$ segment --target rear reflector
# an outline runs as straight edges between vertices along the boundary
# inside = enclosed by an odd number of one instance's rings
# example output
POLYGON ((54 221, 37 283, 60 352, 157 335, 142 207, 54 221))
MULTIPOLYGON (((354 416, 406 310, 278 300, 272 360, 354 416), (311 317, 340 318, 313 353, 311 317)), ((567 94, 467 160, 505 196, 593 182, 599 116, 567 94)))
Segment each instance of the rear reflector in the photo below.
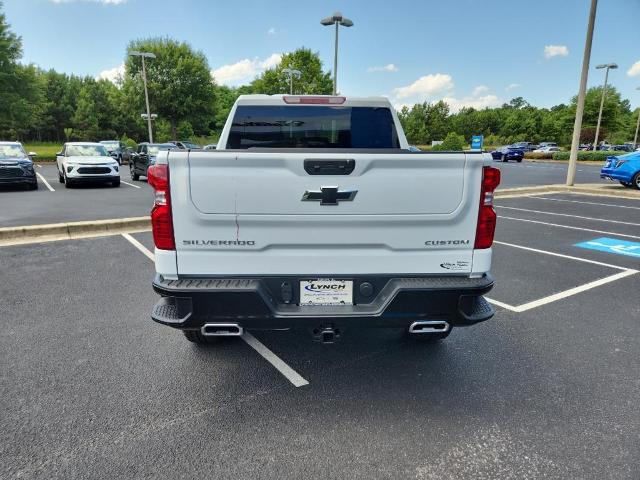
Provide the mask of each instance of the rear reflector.
POLYGON ((284 95, 283 98, 284 102, 288 104, 342 104, 346 101, 346 97, 338 96, 288 96, 284 95))
POLYGON ((500 183, 500 170, 493 167, 483 167, 483 174, 481 188, 480 202, 475 242, 474 249, 483 249, 490 248, 493 243, 497 216, 493 207, 494 191, 500 183))
POLYGON ((170 192, 169 172, 168 165, 164 164, 157 164, 149 167, 148 172, 148 182, 154 189, 154 205, 151 212, 151 219, 154 242, 156 248, 163 250, 175 250, 175 243, 172 219, 170 192))

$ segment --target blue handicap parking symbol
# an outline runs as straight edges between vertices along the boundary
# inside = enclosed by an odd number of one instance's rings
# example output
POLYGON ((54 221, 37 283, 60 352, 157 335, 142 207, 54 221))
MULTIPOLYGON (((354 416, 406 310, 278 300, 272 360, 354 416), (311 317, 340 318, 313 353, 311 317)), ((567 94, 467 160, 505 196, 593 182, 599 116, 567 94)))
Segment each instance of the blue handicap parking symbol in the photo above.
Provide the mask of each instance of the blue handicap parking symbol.
POLYGON ((596 250, 639 258, 640 258, 640 243, 627 241, 604 237, 576 244, 575 246, 582 248, 596 250))

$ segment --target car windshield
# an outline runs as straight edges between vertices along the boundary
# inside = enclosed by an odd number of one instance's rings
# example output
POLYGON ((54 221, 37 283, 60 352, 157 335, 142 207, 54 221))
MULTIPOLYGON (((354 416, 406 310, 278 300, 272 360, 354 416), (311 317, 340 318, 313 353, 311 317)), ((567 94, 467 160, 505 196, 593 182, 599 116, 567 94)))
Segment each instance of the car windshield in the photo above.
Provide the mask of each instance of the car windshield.
POLYGON ((115 141, 104 141, 99 143, 103 144, 108 150, 117 149, 119 146, 119 142, 115 141))
POLYGON ((26 157, 26 153, 20 145, 14 145, 0 145, 0 158, 22 158, 26 157))
POLYGON ((190 142, 182 142, 185 147, 191 149, 199 149, 200 147, 200 146, 194 143, 190 142))
POLYGON ((149 145, 148 148, 148 154, 152 156, 153 156, 157 155, 159 151, 168 150, 173 147, 175 147, 175 145, 171 144, 158 144, 156 145, 149 145))
POLYGON ((281 106, 255 105, 253 106, 239 106, 236 110, 229 136, 227 149, 269 148, 369 148, 373 149, 400 148, 393 118, 389 108, 379 107, 297 106, 281 106))
POLYGON ((67 145, 66 156, 109 156, 109 155, 106 149, 103 145, 67 145))

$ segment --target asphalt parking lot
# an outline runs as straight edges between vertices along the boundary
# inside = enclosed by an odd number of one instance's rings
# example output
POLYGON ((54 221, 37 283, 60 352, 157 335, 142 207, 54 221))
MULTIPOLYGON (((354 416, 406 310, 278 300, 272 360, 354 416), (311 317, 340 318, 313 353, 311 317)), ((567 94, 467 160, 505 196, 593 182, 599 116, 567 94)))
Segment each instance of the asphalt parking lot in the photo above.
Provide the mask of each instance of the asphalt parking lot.
POLYGON ((39 186, 38 190, 29 191, 19 187, 0 186, 0 197, 4 206, 12 207, 0 209, 0 227, 30 225, 144 216, 149 214, 154 194, 144 178, 136 182, 130 179, 128 165, 121 165, 121 185, 117 189, 108 184, 90 183, 68 189, 58 181, 57 166, 45 164, 36 167, 39 186))
POLYGON ((346 331, 342 342, 331 346, 313 343, 306 331, 256 332, 245 341, 236 338, 205 349, 187 343, 179 333, 152 323, 148 314, 156 298, 150 286, 154 266, 144 250, 153 248, 150 233, 44 243, 0 248, 3 333, 0 337, 2 430, 0 478, 310 478, 525 479, 529 478, 640 479, 640 330, 638 302, 640 259, 635 249, 610 246, 618 242, 640 242, 640 201, 627 199, 565 194, 503 199, 496 202, 499 218, 494 255, 495 288, 489 295, 497 310, 494 320, 455 332, 437 346, 408 342, 396 330, 346 331))
MULTIPOLYGON (((58 180, 56 167, 52 164, 44 164, 37 167, 39 187, 38 191, 28 191, 21 188, 9 187, 0 187, 0 198, 4 205, 11 205, 16 207, 0 209, 0 227, 31 225, 144 216, 149 214, 152 201, 152 192, 145 179, 138 181, 131 181, 127 165, 121 166, 121 186, 115 189, 108 185, 92 184, 77 186, 68 190, 58 180)), ((567 164, 560 163, 556 164, 537 162, 509 163, 493 162, 502 172, 501 189, 536 185, 565 184, 567 164)), ((599 177, 600 165, 590 165, 580 164, 577 169, 576 181, 580 183, 608 183, 599 177)))

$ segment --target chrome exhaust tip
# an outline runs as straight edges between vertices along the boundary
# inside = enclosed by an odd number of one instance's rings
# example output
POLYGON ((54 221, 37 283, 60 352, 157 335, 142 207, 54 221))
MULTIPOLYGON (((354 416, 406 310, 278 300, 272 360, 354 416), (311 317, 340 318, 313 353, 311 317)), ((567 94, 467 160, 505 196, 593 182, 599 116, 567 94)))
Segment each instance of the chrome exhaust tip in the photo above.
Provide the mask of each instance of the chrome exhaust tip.
POLYGON ((411 324, 409 328, 409 333, 414 334, 447 333, 451 328, 447 321, 439 320, 434 321, 418 321, 411 324))
POLYGON ((243 336, 243 328, 239 324, 235 323, 207 323, 201 327, 201 332, 203 336, 243 336))

